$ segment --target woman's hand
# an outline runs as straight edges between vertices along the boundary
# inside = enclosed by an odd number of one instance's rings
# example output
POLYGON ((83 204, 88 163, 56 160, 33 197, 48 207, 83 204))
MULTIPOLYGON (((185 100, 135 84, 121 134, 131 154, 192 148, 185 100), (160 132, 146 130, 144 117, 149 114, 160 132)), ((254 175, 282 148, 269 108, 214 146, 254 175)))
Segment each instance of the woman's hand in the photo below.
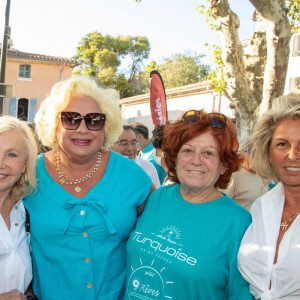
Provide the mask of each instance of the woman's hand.
POLYGON ((19 291, 15 289, 3 294, 0 294, 0 300, 26 300, 27 298, 27 296, 26 296, 19 291))

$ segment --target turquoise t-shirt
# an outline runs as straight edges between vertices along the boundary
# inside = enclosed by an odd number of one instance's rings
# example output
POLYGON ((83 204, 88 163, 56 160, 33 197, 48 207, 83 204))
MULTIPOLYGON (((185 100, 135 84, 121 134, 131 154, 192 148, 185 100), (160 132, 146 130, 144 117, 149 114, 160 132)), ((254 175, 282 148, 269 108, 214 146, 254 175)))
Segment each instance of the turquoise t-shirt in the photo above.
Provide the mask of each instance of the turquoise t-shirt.
POLYGON ((111 152, 104 176, 83 199, 76 198, 64 190, 59 184, 55 183, 46 170, 43 155, 39 156, 37 169, 38 191, 34 196, 25 198, 24 203, 30 214, 32 255, 33 263, 33 290, 40 300, 69 299, 87 300, 96 299, 114 300, 120 299, 124 291, 125 281, 125 268, 126 242, 136 222, 136 208, 144 202, 150 191, 152 183, 150 178, 141 168, 132 161, 118 154, 111 152))
POLYGON ((152 163, 155 167, 157 171, 158 175, 161 185, 162 185, 167 175, 163 167, 157 164, 154 159, 153 154, 153 144, 151 143, 146 147, 144 148, 142 152, 139 153, 140 157, 152 163))
POLYGON ((173 186, 164 186, 153 192, 147 201, 145 209, 127 243, 127 279, 125 295, 125 299, 143 299, 147 300, 158 299, 167 299, 190 300, 194 299, 209 300, 217 300, 228 299, 243 300, 252 299, 247 282, 242 278, 237 266, 237 253, 244 233, 251 222, 251 216, 246 210, 225 195, 221 198, 211 202, 200 204, 193 204, 186 201, 180 195, 179 185, 173 186))

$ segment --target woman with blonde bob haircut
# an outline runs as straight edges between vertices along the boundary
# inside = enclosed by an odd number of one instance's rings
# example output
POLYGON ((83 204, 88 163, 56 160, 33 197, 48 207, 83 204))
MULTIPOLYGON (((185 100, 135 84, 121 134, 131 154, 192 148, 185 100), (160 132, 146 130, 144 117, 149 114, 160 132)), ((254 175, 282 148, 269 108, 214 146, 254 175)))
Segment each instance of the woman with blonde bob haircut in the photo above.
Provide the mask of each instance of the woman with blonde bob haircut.
POLYGON ((250 284, 250 289, 255 299, 282 299, 286 300, 300 298, 300 253, 299 249, 300 239, 300 110, 300 93, 296 92, 278 98, 273 101, 271 109, 263 114, 258 120, 253 130, 253 166, 256 171, 267 183, 273 180, 277 183, 275 187, 255 201, 251 209, 252 223, 244 235, 238 255, 239 268, 243 276, 250 284))
POLYGON ((25 210, 22 202, 22 198, 32 192, 37 188, 36 173, 36 168, 37 146, 33 135, 26 123, 13 117, 0 117, 0 221, 0 299, 23 299, 26 291, 32 279, 32 272, 31 261, 27 236, 25 229, 25 210))
POLYGON ((255 154, 252 159, 254 167, 257 173, 268 183, 274 181, 278 183, 280 179, 276 173, 273 166, 269 161, 269 151, 270 145, 275 129, 280 121, 286 119, 293 119, 300 118, 300 112, 299 108, 300 102, 300 92, 294 92, 287 95, 284 95, 274 100, 272 104, 272 108, 262 115, 257 123, 254 128, 252 141, 254 145, 252 151, 255 154))
POLYGON ((107 149, 116 141, 122 131, 122 121, 117 90, 100 88, 93 79, 82 76, 76 76, 54 86, 49 97, 45 99, 35 118, 36 128, 39 138, 44 145, 54 149, 44 154, 39 155, 37 168, 38 192, 32 197, 27 197, 24 202, 30 214, 33 267, 33 291, 41 300, 53 299, 119 299, 122 295, 125 283, 125 244, 152 186, 151 180, 143 170, 133 162, 107 149))
POLYGON ((119 106, 119 95, 117 90, 98 87, 95 81, 90 78, 82 76, 76 76, 71 79, 56 84, 53 88, 49 97, 48 97, 43 101, 39 110, 36 115, 35 120, 37 132, 43 145, 53 148, 55 148, 56 139, 55 138, 55 132, 59 122, 58 114, 66 108, 73 96, 87 96, 95 99, 99 106, 101 111, 106 115, 105 126, 105 145, 108 149, 116 141, 123 129, 122 127, 121 112, 119 106))

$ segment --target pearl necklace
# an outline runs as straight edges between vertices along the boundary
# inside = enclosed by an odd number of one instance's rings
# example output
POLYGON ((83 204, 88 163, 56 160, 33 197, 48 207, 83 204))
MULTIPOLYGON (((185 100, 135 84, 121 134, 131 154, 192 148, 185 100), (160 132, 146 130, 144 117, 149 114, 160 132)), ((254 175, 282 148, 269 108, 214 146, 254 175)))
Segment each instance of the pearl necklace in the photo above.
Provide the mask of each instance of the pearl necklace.
POLYGON ((101 164, 102 152, 99 151, 97 154, 97 159, 95 164, 93 168, 89 173, 78 179, 74 179, 70 178, 65 174, 61 171, 60 161, 61 157, 61 153, 60 150, 56 150, 54 154, 55 154, 55 159, 54 163, 56 167, 56 170, 60 179, 59 182, 61 184, 65 184, 76 185, 75 190, 78 194, 82 190, 79 185, 87 180, 93 176, 101 164))

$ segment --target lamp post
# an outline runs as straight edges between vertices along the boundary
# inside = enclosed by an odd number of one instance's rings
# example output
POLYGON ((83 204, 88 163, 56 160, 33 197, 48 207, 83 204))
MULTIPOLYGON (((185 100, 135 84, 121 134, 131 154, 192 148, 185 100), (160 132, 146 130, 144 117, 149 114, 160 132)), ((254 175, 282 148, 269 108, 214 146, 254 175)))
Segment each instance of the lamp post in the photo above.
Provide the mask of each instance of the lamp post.
POLYGON ((4 114, 3 113, 3 105, 4 99, 3 95, 5 95, 6 91, 4 83, 5 83, 5 70, 6 64, 7 48, 8 40, 10 33, 9 22, 10 2, 10 0, 7 0, 5 16, 5 22, 3 40, 1 51, 1 60, 0 79, 0 115, 4 114))

